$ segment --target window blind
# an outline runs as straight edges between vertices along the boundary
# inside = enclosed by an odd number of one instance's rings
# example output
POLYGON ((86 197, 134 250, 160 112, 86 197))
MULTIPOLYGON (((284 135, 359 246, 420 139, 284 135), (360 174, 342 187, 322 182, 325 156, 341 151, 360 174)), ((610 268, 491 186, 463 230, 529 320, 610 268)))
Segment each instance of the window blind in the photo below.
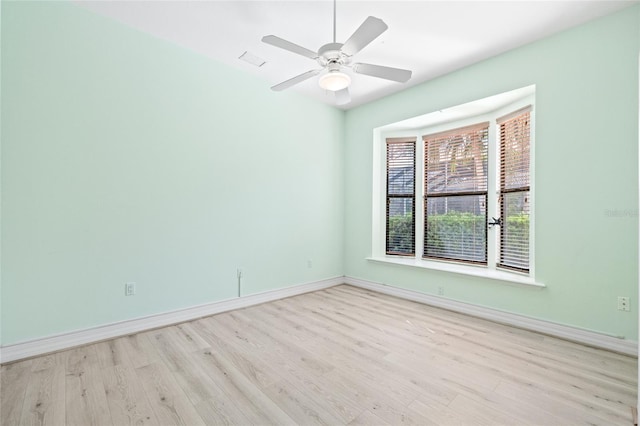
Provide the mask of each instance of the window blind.
POLYGON ((529 238, 530 198, 530 106, 508 115, 497 120, 500 130, 500 195, 499 200, 502 223, 500 227, 500 246, 498 263, 499 267, 525 272, 529 272, 529 238))
POLYGON ((487 264, 486 218, 487 199, 488 135, 489 122, 485 122, 423 137, 425 148, 425 219, 424 258, 451 260, 483 264, 487 264))
POLYGON ((410 256, 415 255, 415 148, 416 138, 390 138, 386 140, 387 150, 386 173, 387 178, 386 203, 386 254, 410 256))

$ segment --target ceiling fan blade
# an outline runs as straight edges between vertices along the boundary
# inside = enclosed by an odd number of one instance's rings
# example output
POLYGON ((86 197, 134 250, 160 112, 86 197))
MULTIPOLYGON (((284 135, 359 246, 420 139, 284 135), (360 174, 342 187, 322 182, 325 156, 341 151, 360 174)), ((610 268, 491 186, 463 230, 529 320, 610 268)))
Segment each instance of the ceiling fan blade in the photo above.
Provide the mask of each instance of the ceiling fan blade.
POLYGON ((413 71, 401 69, 377 65, 361 63, 352 64, 352 68, 354 72, 371 76, 403 83, 407 81, 411 78, 412 72, 413 71))
POLYGON ((272 90, 277 91, 281 91, 286 89, 292 86, 308 79, 320 73, 321 69, 316 70, 311 70, 290 79, 271 87, 272 90))
POLYGON ((352 56, 361 50, 384 32, 388 27, 381 19, 369 16, 354 33, 344 44, 341 49, 343 53, 349 56, 352 56))
POLYGON ((343 105, 347 104, 351 102, 351 98, 348 87, 335 92, 336 104, 339 105, 343 105))
POLYGON ((288 41, 273 35, 267 35, 262 38, 263 42, 280 48, 309 58, 314 60, 318 58, 318 54, 310 50, 288 41))

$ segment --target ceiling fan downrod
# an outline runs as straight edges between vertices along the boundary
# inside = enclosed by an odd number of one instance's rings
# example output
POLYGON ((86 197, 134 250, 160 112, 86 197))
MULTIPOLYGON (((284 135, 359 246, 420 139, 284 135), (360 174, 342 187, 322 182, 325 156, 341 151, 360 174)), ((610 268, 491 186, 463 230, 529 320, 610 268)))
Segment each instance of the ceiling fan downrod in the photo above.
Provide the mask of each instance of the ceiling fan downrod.
POLYGON ((336 0, 334 0, 333 3, 333 43, 336 43, 336 0))

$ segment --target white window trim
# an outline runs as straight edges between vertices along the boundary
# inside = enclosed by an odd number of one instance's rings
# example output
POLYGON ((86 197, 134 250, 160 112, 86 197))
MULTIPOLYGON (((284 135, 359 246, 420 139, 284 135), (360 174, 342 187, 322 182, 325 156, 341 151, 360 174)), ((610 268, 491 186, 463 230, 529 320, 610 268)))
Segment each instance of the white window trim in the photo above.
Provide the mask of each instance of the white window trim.
POLYGON ((399 129, 395 125, 392 130, 386 130, 385 127, 374 129, 373 140, 374 157, 373 166, 372 221, 372 255, 366 258, 372 262, 398 265, 439 271, 484 278, 505 283, 541 287, 546 287, 535 279, 535 122, 535 94, 531 94, 487 113, 479 114, 452 122, 414 129, 399 129), (499 187, 499 151, 497 118, 528 105, 532 106, 531 116, 530 163, 531 210, 529 243, 530 247, 530 269, 528 274, 496 268, 499 239, 499 227, 493 227, 487 231, 487 267, 454 262, 423 259, 424 219, 424 146, 422 136, 489 120, 489 136, 490 144, 488 161, 491 166, 488 171, 488 219, 492 216, 499 217, 498 201, 499 187), (415 224, 416 228, 415 243, 415 257, 387 255, 385 246, 386 220, 385 196, 386 192, 386 147, 385 140, 390 137, 416 137, 416 159, 415 224))
POLYGON ((380 257, 369 257, 365 260, 373 262, 433 270, 483 278, 514 284, 538 287, 547 287, 529 276, 500 269, 490 269, 486 267, 442 261, 433 261, 408 257, 392 256, 387 255, 380 257))

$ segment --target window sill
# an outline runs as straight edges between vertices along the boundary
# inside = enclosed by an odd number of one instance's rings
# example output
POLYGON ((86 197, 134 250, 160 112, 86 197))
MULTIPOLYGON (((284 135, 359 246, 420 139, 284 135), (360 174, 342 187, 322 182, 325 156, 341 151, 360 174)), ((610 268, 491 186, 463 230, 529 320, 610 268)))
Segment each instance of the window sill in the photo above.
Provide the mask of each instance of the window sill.
POLYGON ((544 288, 547 286, 542 283, 537 282, 531 277, 505 271, 497 270, 492 270, 481 267, 466 265, 462 265, 450 263, 424 260, 412 258, 406 258, 391 256, 382 256, 380 257, 370 257, 366 259, 372 262, 399 265, 455 273, 463 275, 479 277, 513 284, 529 286, 539 288, 544 288))

